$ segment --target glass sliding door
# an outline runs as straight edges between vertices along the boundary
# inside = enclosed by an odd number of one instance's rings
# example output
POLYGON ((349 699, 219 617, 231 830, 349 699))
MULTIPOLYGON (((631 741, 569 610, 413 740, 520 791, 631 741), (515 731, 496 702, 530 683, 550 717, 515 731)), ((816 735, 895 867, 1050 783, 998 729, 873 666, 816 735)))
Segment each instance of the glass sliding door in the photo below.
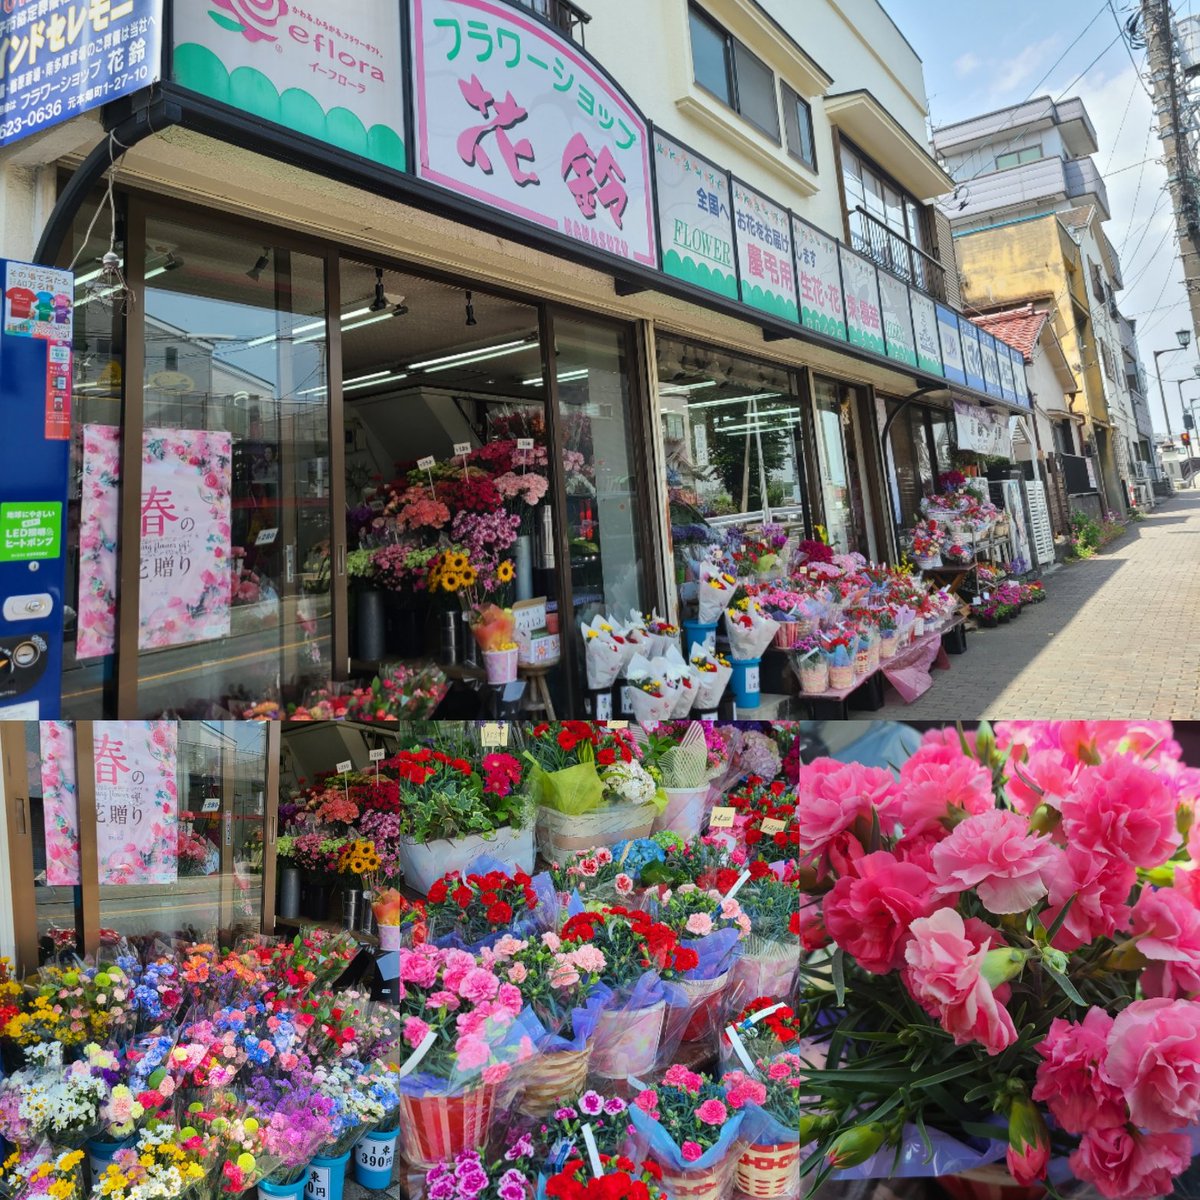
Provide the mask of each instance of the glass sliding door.
POLYGON ((834 380, 816 377, 814 381, 814 418, 825 526, 829 542, 838 553, 858 552, 870 559, 874 557, 874 551, 868 495, 863 484, 863 460, 865 452, 856 417, 857 389, 834 380))

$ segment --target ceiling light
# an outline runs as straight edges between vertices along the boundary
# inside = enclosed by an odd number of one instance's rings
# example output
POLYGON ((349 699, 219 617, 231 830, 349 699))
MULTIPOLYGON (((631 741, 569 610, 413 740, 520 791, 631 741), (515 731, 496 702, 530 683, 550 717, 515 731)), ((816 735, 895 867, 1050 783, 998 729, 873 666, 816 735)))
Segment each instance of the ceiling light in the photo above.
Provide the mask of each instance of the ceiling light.
POLYGON ((689 409, 696 408, 706 408, 722 406, 748 401, 775 398, 781 396, 777 391, 742 395, 720 400, 711 400, 689 403, 689 409))
POLYGON ((490 347, 479 347, 473 350, 458 353, 434 359, 414 363, 409 366, 414 370, 427 369, 445 364, 451 364, 474 359, 481 355, 492 356, 501 351, 510 352, 520 349, 530 348, 536 344, 536 340, 523 339, 518 341, 497 344, 490 347))
MULTIPOLYGON (((556 376, 559 382, 566 382, 581 379, 587 377, 590 373, 589 369, 582 369, 560 373, 556 376)), ((522 386, 536 386, 541 385, 544 381, 543 376, 537 375, 521 381, 522 386)))
MULTIPOLYGON (((354 390, 403 379, 408 377, 408 372, 393 372, 390 368, 344 380, 342 392, 354 390)), ((327 385, 301 390, 296 396, 323 395, 328 391, 327 385)))

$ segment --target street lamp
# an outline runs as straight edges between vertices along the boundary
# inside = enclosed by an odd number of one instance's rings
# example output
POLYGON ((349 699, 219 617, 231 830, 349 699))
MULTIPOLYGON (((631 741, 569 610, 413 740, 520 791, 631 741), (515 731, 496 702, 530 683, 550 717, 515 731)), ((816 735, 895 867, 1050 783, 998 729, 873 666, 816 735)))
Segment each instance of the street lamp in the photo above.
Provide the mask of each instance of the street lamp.
POLYGON ((1190 344, 1191 338, 1191 330, 1183 329, 1176 332, 1178 347, 1154 351, 1153 356, 1156 375, 1158 381, 1166 428, 1167 439, 1173 438, 1159 363, 1159 359, 1162 355, 1186 350, 1190 344))

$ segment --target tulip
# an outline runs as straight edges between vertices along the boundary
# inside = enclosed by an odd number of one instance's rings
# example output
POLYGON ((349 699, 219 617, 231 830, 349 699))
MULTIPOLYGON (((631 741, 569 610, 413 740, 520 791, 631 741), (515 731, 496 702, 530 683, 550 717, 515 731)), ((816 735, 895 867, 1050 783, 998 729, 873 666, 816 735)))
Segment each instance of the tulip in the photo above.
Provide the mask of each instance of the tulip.
POLYGON ((1013 1179, 1022 1186, 1028 1187, 1045 1178, 1050 1156, 1050 1143, 1048 1130, 1040 1110, 1028 1097, 1018 1096, 1012 1103, 1009 1110, 1009 1122, 1007 1164, 1013 1179))
POLYGON ((883 1144, 886 1134, 885 1126, 878 1122, 872 1122, 853 1127, 840 1134, 826 1152, 825 1156, 827 1164, 832 1168, 838 1170, 862 1164, 874 1155, 883 1144))

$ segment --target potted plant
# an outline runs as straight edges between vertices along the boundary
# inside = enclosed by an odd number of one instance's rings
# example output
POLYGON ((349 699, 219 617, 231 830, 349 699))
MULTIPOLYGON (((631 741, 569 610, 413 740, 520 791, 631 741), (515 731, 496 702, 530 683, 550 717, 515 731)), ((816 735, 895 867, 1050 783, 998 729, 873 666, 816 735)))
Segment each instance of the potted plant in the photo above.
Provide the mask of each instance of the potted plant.
MULTIPOLYGON (((733 993, 751 997, 768 996, 787 997, 800 962, 800 894, 798 883, 782 880, 762 860, 750 864, 751 878, 737 894, 737 898, 752 924, 752 932, 743 945, 742 952, 734 966, 730 984, 733 993)), ((731 884, 729 876, 737 873, 728 869, 718 880, 718 888, 727 894, 731 884)))
POLYGON ((727 1072, 721 1080, 730 1109, 747 1112, 746 1129, 753 1129, 753 1141, 744 1145, 735 1170, 735 1190, 748 1196, 777 1199, 794 1195, 799 1191, 801 1154, 800 1134, 804 1104, 800 1073, 801 1068, 823 1065, 823 1056, 810 1056, 807 1062, 797 1053, 785 1052, 775 1057, 755 1061, 753 1075, 740 1069, 727 1072))
POLYGON ((556 921, 558 906, 551 877, 543 872, 534 878, 518 868, 511 875, 500 869, 487 869, 487 861, 482 860, 466 873, 451 871, 437 880, 429 890, 426 907, 429 939, 439 944, 454 944, 474 951, 506 934, 519 938, 533 937, 550 928, 556 921))

